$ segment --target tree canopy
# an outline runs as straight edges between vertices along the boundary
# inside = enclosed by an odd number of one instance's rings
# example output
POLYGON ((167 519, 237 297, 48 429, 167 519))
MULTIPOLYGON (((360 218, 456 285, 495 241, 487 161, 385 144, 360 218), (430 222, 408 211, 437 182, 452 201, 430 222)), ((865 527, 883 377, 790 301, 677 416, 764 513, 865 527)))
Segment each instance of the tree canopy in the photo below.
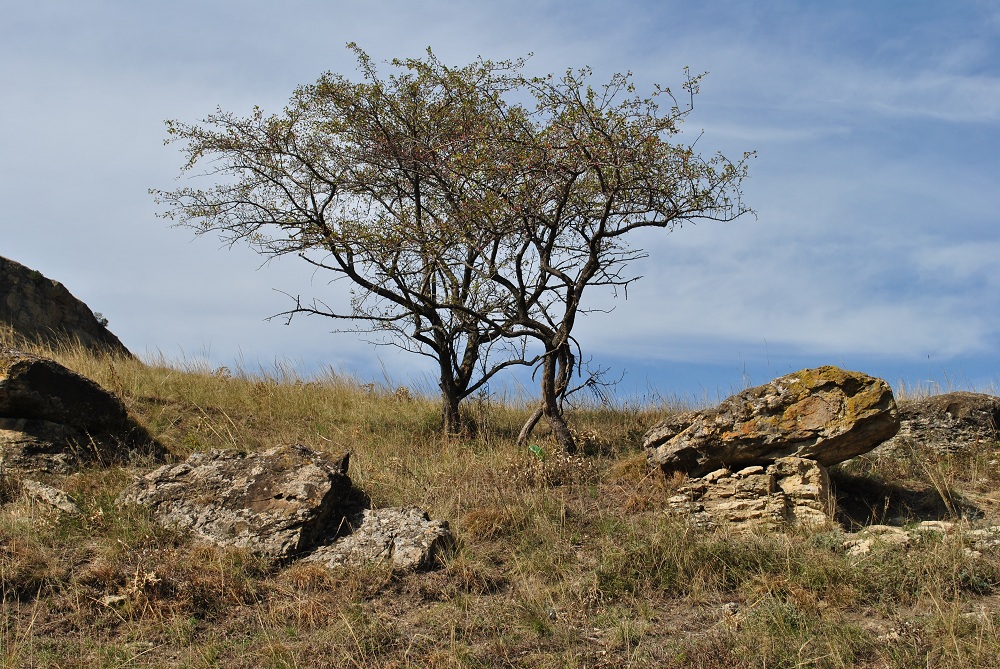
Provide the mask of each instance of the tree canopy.
POLYGON ((286 314, 310 313, 353 322, 353 328, 380 334, 399 347, 433 358, 439 368, 445 429, 454 433, 463 427, 458 404, 503 370, 516 365, 539 366, 541 409, 561 444, 572 451, 573 441, 560 405, 578 360, 572 333, 588 286, 623 288, 636 278, 625 274, 626 265, 645 253, 629 243, 629 232, 646 227, 669 229, 693 219, 731 220, 747 212, 740 195, 749 154, 734 162, 720 155, 705 158, 677 139, 682 121, 691 113, 700 78, 685 75, 683 106, 669 89, 656 87, 648 97, 637 96, 630 74, 615 75, 606 86, 592 88, 588 69, 541 77, 525 76, 526 60, 496 62, 480 59, 464 67, 447 67, 428 49, 425 59, 391 60, 392 74, 384 78, 368 55, 352 43, 362 80, 356 83, 331 72, 296 90, 284 112, 267 116, 257 107, 245 118, 220 109, 197 124, 168 121, 168 142, 182 142, 186 172, 205 166, 200 176, 213 182, 209 187, 153 191, 168 216, 200 233, 216 232, 232 243, 247 242, 264 255, 297 254, 307 262, 353 284, 350 305, 331 306, 320 299, 296 300, 286 314))

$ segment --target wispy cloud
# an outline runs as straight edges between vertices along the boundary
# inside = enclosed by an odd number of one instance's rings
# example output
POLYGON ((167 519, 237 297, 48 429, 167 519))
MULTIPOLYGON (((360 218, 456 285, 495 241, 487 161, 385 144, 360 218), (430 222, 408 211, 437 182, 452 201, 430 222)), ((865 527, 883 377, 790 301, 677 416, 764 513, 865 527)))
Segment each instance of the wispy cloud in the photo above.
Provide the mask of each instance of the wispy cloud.
MULTIPOLYGON (((55 11, 50 3, 24 3, 8 9, 0 29, 0 158, 3 252, 58 278, 111 318, 114 330, 136 349, 210 351, 221 360, 238 354, 267 361, 290 351, 305 358, 372 366, 373 349, 356 337, 330 337, 331 324, 316 319, 285 326, 261 320, 285 305, 272 288, 326 296, 337 290, 290 264, 255 271, 260 260, 247 250, 228 252, 157 220, 147 187, 169 187, 179 162, 172 148, 163 148, 163 118, 198 119, 218 105, 244 113, 253 103, 278 111, 295 85, 310 82, 324 69, 353 73, 354 61, 342 45, 354 39, 377 58, 418 55, 429 45, 447 62, 464 63, 478 55, 499 59, 535 53, 528 66, 538 73, 591 64, 600 77, 632 69, 639 84, 677 84, 684 66, 710 71, 688 126, 703 152, 757 150, 746 198, 760 216, 727 225, 706 224, 639 240, 651 256, 633 269, 646 277, 630 289, 627 303, 594 294, 593 306, 617 308, 613 315, 587 318, 578 333, 585 348, 640 367, 653 358, 708 364, 766 346, 770 354, 815 358, 857 353, 893 361, 993 354, 1000 341, 1000 283, 993 259, 1000 254, 994 193, 1000 160, 1000 11, 994 2, 883 6, 858 0, 840 3, 647 3, 549 2, 473 3, 391 1, 367 4, 294 0, 279 11, 264 1, 206 3, 182 0, 168 13, 155 5, 94 1, 55 11)), ((419 369, 420 362, 392 356, 394 370, 419 369)))

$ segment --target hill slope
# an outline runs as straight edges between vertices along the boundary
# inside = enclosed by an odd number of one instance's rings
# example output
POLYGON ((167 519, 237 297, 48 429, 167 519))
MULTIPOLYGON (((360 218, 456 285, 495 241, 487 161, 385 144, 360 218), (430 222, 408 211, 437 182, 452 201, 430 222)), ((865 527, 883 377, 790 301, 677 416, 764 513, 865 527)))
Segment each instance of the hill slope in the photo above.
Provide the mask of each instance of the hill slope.
MULTIPOLYGON (((480 427, 476 439, 443 442, 436 431, 440 413, 435 401, 334 376, 306 381, 282 372, 256 377, 95 357, 81 349, 42 350, 122 396, 132 415, 177 457, 212 448, 254 450, 293 441, 334 453, 352 451, 352 479, 380 505, 418 504, 452 523, 460 542, 456 553, 434 572, 398 574, 379 568, 333 571, 305 562, 286 567, 242 551, 199 544, 183 533, 157 527, 140 508, 118 508, 114 497, 141 469, 94 469, 45 481, 68 492, 83 514, 68 516, 19 494, 17 476, 5 477, 0 515, 0 576, 5 624, 0 629, 0 666, 19 667, 647 667, 955 667, 1000 665, 1000 547, 974 543, 959 531, 925 532, 905 546, 875 542, 867 555, 848 552, 845 529, 833 525, 819 532, 740 536, 692 528, 668 514, 666 500, 679 482, 649 474, 638 445, 646 428, 669 411, 669 407, 578 408, 571 417, 584 448, 581 457, 561 457, 544 434, 539 441, 543 459, 514 447, 517 430, 529 409, 484 399, 468 408, 480 427)), ((866 496, 859 522, 871 523, 895 516, 912 523, 940 517, 961 527, 955 504, 906 505, 915 498, 963 500, 981 516, 966 522, 995 525, 1000 452, 994 442, 965 455, 915 449, 874 455, 843 465, 836 475, 843 492, 866 496)))

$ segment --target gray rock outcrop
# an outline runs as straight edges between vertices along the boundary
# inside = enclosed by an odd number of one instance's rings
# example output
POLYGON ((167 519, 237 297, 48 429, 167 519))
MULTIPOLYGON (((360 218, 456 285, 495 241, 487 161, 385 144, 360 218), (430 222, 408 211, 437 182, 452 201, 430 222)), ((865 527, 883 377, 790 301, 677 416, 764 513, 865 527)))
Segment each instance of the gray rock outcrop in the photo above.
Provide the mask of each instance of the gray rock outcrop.
POLYGON ((63 513, 77 516, 82 515, 82 511, 68 494, 61 490, 31 479, 22 479, 19 483, 21 490, 26 496, 50 506, 63 513))
POLYGON ((701 527, 731 526, 747 531, 778 528, 789 525, 815 528, 822 527, 832 522, 835 510, 835 501, 826 469, 813 460, 794 457, 778 458, 766 468, 759 465, 747 467, 735 472, 725 469, 716 470, 702 477, 688 479, 667 502, 674 512, 688 516, 693 523, 701 527))
POLYGON ((434 566, 438 557, 452 545, 452 536, 446 521, 431 520, 425 511, 417 507, 402 508, 364 509, 348 517, 345 522, 350 528, 350 533, 338 538, 328 545, 321 546, 305 559, 321 563, 330 568, 352 565, 356 566, 388 561, 395 569, 404 570, 426 569, 434 566))
POLYGON ((120 494, 119 501, 147 506, 161 523, 187 529, 210 542, 247 548, 262 555, 279 558, 288 558, 311 549, 342 521, 345 509, 353 500, 353 490, 347 472, 347 459, 336 464, 320 453, 295 445, 274 448, 258 453, 235 453, 219 451, 192 454, 184 463, 160 467, 129 486, 120 494))
POLYGON ((163 457, 163 451, 140 426, 131 420, 122 401, 99 385, 51 360, 0 346, 0 448, 5 466, 26 471, 67 472, 86 463, 109 464, 123 462, 134 456, 163 457))
POLYGON ((185 463, 158 468, 122 491, 119 502, 146 505, 160 523, 186 529, 208 542, 247 548, 261 555, 282 559, 300 558, 325 564, 330 568, 388 561, 395 569, 421 569, 433 566, 438 556, 453 542, 446 521, 431 521, 425 512, 415 507, 368 509, 364 495, 353 486, 347 473, 348 456, 333 462, 325 455, 298 445, 273 448, 259 453, 228 453, 220 451, 193 454, 185 463))
POLYGON ((900 427, 898 434, 881 446, 879 450, 915 447, 928 447, 940 453, 949 452, 969 451, 987 445, 994 445, 1000 442, 1000 397, 972 392, 953 392, 921 399, 901 402, 899 407, 900 427))
POLYGON ((985 552, 996 554, 1000 544, 1000 526, 991 526, 972 528, 966 522, 933 520, 925 521, 904 527, 877 524, 864 527, 860 531, 846 534, 843 546, 847 555, 869 559, 872 553, 884 553, 896 551, 905 551, 914 546, 931 542, 941 542, 950 536, 959 538, 964 545, 963 550, 966 557, 974 559, 982 557, 985 552))
POLYGON ((68 342, 76 342, 93 351, 131 357, 131 353, 113 333, 95 315, 88 306, 71 294, 61 283, 47 278, 40 273, 12 260, 0 256, 0 326, 7 326, 18 336, 30 342, 50 345, 68 342))
POLYGON ((736 469, 754 465, 767 466, 780 458, 795 457, 813 460, 827 467, 869 451, 896 434, 899 424, 895 401, 888 385, 881 379, 828 366, 802 370, 732 396, 713 409, 684 414, 654 426, 644 440, 650 462, 667 472, 681 471, 697 477, 720 468, 736 469))

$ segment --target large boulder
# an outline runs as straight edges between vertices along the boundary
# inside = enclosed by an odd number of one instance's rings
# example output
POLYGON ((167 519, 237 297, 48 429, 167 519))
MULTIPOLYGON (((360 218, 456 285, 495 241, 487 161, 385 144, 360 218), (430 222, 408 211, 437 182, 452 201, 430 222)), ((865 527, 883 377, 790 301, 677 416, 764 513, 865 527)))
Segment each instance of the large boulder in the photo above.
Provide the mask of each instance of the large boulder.
POLYGON ((348 455, 336 461, 300 445, 273 448, 259 453, 197 452, 184 463, 160 467, 123 490, 118 501, 146 506, 160 523, 188 530, 211 543, 247 548, 259 554, 280 559, 302 558, 332 567, 389 562, 394 569, 430 568, 453 540, 446 521, 431 521, 425 512, 415 507, 370 509, 365 495, 352 486, 348 473, 348 455))
POLYGON ((962 451, 966 452, 985 447, 996 447, 1000 441, 1000 397, 985 394, 968 392, 954 392, 920 399, 901 402, 899 407, 900 427, 898 434, 881 446, 879 450, 918 447, 927 448, 941 453, 962 451))
POLYGON ((108 464, 124 461, 135 455, 162 457, 163 451, 140 426, 131 420, 122 401, 93 381, 68 369, 52 360, 0 346, 0 450, 6 467, 32 471, 42 470, 66 472, 81 464, 94 462, 108 464))
POLYGON ((0 416, 60 423, 85 432, 101 432, 122 427, 128 420, 127 411, 120 400, 93 381, 69 370, 55 361, 8 348, 0 348, 0 416))
POLYGON ((210 542, 247 548, 268 557, 287 558, 311 549, 342 523, 347 507, 354 504, 355 494, 347 473, 347 457, 337 463, 298 444, 273 448, 259 453, 238 453, 218 451, 192 454, 184 463, 160 467, 135 482, 120 494, 119 502, 146 505, 161 523, 189 530, 210 542))
POLYGON ((29 342, 45 344, 76 343, 96 352, 108 353, 131 358, 131 353, 107 327, 105 321, 99 320, 89 307, 70 293, 61 283, 47 278, 38 272, 7 258, 0 257, 0 326, 7 326, 18 336, 29 342))
POLYGON ((681 471, 698 477, 719 468, 737 468, 755 465, 768 465, 780 458, 795 457, 813 460, 827 467, 869 451, 896 434, 900 424, 892 391, 884 381, 864 374, 827 366, 793 373, 730 397, 714 409, 688 413, 679 420, 675 417, 654 427, 647 433, 644 444, 648 451, 650 462, 667 472, 681 471))

